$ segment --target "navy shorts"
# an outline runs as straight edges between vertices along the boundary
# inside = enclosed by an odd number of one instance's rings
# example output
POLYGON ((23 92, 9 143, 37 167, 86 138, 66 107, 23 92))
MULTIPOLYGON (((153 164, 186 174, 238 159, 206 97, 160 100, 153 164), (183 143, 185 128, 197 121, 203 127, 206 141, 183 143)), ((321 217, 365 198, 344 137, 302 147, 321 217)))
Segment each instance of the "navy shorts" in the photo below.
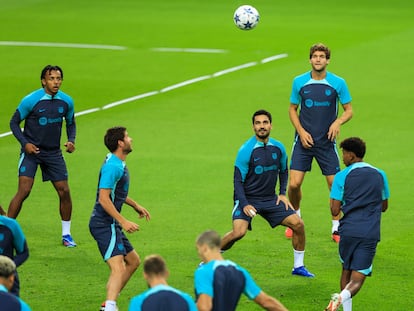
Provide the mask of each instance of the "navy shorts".
POLYGON ((61 150, 56 150, 58 151, 48 152, 42 151, 38 154, 34 155, 21 152, 18 168, 18 172, 19 176, 24 176, 33 178, 35 177, 38 166, 40 166, 42 173, 42 177, 43 181, 62 181, 68 179, 68 174, 66 164, 63 157, 61 150))
MULTIPOLYGON (((257 210, 257 214, 261 215, 269 224, 273 228, 282 223, 285 218, 291 215, 296 213, 293 209, 289 208, 287 210, 284 203, 281 200, 277 206, 276 202, 276 198, 271 200, 257 202, 249 201, 250 205, 251 205, 257 210)), ((253 218, 246 215, 243 211, 243 207, 241 207, 238 200, 236 199, 232 214, 232 220, 241 219, 245 220, 249 222, 249 230, 251 230, 251 222, 253 218)))
POLYGON ((294 143, 292 153, 290 165, 290 169, 304 172, 311 171, 311 169, 313 158, 315 158, 324 176, 334 175, 340 171, 339 157, 337 151, 336 147, 336 143, 328 141, 324 143, 316 143, 313 147, 308 149, 304 148, 298 137, 296 142, 294 143))
POLYGON ((367 276, 370 276, 372 272, 372 265, 375 254, 378 241, 369 239, 341 236, 339 247, 339 251, 340 259, 343 265, 343 269, 348 270, 357 271, 367 276))
POLYGON ((114 224, 109 225, 95 226, 89 226, 92 235, 96 241, 100 252, 104 260, 106 261, 112 257, 119 255, 125 256, 129 253, 135 249, 132 246, 119 225, 112 223, 114 224))

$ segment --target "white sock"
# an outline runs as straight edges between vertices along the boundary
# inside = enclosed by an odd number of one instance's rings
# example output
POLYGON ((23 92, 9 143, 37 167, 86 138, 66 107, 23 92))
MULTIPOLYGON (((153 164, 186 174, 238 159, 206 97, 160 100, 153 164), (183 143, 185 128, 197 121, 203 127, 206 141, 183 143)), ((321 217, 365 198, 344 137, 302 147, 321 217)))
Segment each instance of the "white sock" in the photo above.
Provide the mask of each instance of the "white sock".
POLYGON ((296 213, 301 219, 301 214, 300 207, 297 211, 296 209, 296 213))
POLYGON ((117 309, 116 305, 116 301, 110 300, 106 300, 105 305, 105 311, 116 311, 117 309))
POLYGON ((342 304, 343 304, 347 301, 351 299, 351 294, 349 290, 345 289, 341 291, 340 295, 342 300, 342 304))
POLYGON ((68 221, 63 221, 62 219, 62 236, 70 234, 71 221, 70 220, 68 221))
POLYGON ((332 234, 334 231, 338 231, 339 225, 339 220, 332 220, 332 234))
POLYGON ((343 311, 352 311, 352 298, 349 299, 342 303, 343 309, 343 311))
POLYGON ((305 251, 300 251, 294 250, 294 268, 298 268, 299 267, 304 266, 304 255, 305 251))

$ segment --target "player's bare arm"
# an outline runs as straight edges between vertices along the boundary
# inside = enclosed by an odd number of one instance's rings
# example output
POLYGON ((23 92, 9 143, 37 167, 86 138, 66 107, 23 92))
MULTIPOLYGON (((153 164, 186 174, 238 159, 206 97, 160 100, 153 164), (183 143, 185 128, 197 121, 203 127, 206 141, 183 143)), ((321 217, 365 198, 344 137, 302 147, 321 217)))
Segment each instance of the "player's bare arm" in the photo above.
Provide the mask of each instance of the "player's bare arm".
POLYGON ((296 130, 298 134, 302 144, 304 148, 310 148, 313 146, 314 142, 313 143, 313 138, 310 133, 307 132, 302 126, 300 122, 297 109, 298 109, 298 105, 290 104, 289 111, 289 116, 292 124, 296 130))
POLYGON ((212 310, 213 303, 212 301, 212 297, 206 294, 200 294, 200 295, 197 300, 197 307, 199 311, 208 311, 212 310))
POLYGON ((261 291, 258 296, 254 299, 255 302, 260 305, 263 309, 271 311, 287 311, 287 309, 276 299, 261 291))
POLYGON ((336 200, 334 199, 330 199, 330 207, 332 216, 337 216, 339 215, 341 211, 341 207, 342 205, 341 201, 336 200))
POLYGON ((352 106, 351 103, 349 103, 342 105, 342 106, 344 110, 340 117, 337 118, 331 125, 328 132, 328 139, 332 141, 333 141, 339 136, 340 132, 340 126, 348 121, 352 118, 353 114, 352 106))
POLYGON ((128 220, 119 213, 115 207, 112 201, 110 196, 112 191, 111 189, 99 189, 99 202, 107 213, 118 222, 121 226, 126 232, 131 233, 139 230, 139 225, 135 223, 128 220))
POLYGON ((382 212, 385 212, 388 208, 388 198, 387 200, 383 200, 382 203, 382 212))
POLYGON ((145 217, 148 222, 151 218, 150 213, 143 207, 132 199, 128 197, 124 203, 132 207, 139 214, 139 218, 141 218, 145 217))

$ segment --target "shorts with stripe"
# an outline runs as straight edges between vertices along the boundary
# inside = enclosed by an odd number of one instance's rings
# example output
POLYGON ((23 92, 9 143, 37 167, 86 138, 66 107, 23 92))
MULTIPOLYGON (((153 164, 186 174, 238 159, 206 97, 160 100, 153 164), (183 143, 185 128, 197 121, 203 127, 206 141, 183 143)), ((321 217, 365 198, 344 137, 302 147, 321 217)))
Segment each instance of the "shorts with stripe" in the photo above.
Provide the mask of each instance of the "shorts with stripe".
POLYGON ((92 235, 96 241, 100 252, 104 260, 106 261, 112 257, 119 255, 125 256, 129 253, 134 250, 131 244, 123 232, 120 226, 114 223, 109 225, 95 226, 90 224, 89 228, 92 235))
POLYGON ((18 169, 19 176, 24 176, 34 178, 36 174, 38 166, 40 166, 42 173, 42 177, 43 181, 62 181, 68 179, 68 174, 66 164, 63 157, 61 150, 50 152, 41 151, 39 154, 34 155, 25 153, 26 152, 21 153, 19 162, 18 169))
POLYGON ((357 271, 367 276, 370 276, 372 272, 372 268, 373 260, 375 255, 378 242, 377 240, 353 237, 341 236, 339 247, 339 253, 340 259, 345 270, 357 271))

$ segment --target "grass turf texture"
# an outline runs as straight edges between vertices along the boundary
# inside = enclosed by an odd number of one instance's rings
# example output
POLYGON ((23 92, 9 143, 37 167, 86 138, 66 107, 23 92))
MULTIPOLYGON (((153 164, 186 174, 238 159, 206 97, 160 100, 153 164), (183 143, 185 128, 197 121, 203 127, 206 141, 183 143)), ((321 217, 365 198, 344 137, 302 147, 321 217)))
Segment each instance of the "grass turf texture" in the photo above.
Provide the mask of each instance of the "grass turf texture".
MULTIPOLYGON (((195 237, 204 230, 212 228, 223 234, 231 228, 233 162, 238 148, 252 134, 250 118, 255 109, 266 108, 274 114, 273 136, 282 141, 289 152, 294 132, 287 113, 292 77, 310 68, 307 58, 309 46, 316 42, 324 42, 332 48, 332 59, 328 69, 346 78, 353 98, 355 117, 341 129, 340 139, 353 135, 361 136, 368 144, 366 161, 387 171, 391 189, 390 210, 383 216, 382 237, 375 260, 373 277, 368 279, 354 301, 354 310, 408 310, 413 308, 413 215, 410 183, 413 170, 412 147, 408 144, 413 97, 408 84, 413 73, 412 39, 414 35, 412 16, 414 4, 405 0, 365 2, 352 0, 339 4, 317 0, 288 2, 250 1, 261 13, 261 21, 255 30, 246 32, 236 29, 231 19, 235 8, 244 3, 237 1, 79 1, 63 2, 24 0, 12 3, 2 0, 0 13, 1 41, 30 41, 118 45, 128 47, 124 51, 35 47, 0 46, 0 58, 2 63, 0 133, 9 131, 8 122, 21 98, 39 86, 40 69, 47 64, 59 64, 64 69, 65 79, 62 89, 74 97, 77 112, 105 105, 115 101, 162 88, 190 79, 281 53, 289 53, 288 58, 256 66, 109 109, 78 117, 77 152, 66 157, 74 206, 72 232, 78 246, 75 250, 61 247, 57 197, 50 183, 42 183, 39 172, 33 190, 18 219, 26 234, 30 249, 30 259, 19 269, 23 298, 36 310, 97 310, 105 297, 105 284, 109 273, 88 230, 88 220, 94 203, 98 171, 106 153, 101 139, 107 127, 124 124, 134 139, 134 151, 128 158, 131 180, 130 195, 149 209, 153 218, 149 223, 140 220, 141 232, 128 236, 142 257, 156 252, 165 257, 171 273, 169 284, 193 294, 193 271, 199 262, 194 245, 195 237), (216 54, 161 53, 152 51, 154 47, 202 48, 226 49, 228 53, 216 54)), ((312 280, 290 276, 293 261, 291 245, 283 236, 283 227, 272 230, 259 216, 253 221, 254 230, 224 255, 248 268, 264 291, 278 298, 291 310, 322 310, 327 304, 331 293, 338 291, 340 269, 336 245, 330 241, 330 223, 327 188, 317 165, 305 178, 302 211, 307 230, 306 265, 317 277, 312 280)), ((6 208, 17 187, 16 169, 19 147, 13 136, 0 138, 1 180, 0 203, 6 208)), ((131 297, 146 289, 140 267, 118 299, 120 310, 126 310, 131 297)), ((254 303, 242 297, 238 310, 259 310, 254 303)), ((123 212, 131 220, 136 216, 126 206, 123 212)))

